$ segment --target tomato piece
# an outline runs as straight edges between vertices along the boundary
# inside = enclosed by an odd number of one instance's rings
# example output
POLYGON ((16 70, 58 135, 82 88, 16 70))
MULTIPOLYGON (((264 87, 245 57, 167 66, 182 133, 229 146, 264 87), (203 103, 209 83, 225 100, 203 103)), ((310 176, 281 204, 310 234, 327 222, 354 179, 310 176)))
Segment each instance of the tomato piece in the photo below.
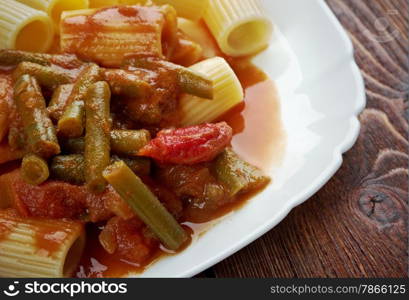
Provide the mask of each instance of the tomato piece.
POLYGON ((49 181, 39 186, 34 186, 27 183, 22 179, 19 169, 0 177, 0 191, 2 191, 0 197, 4 197, 9 203, 17 209, 22 216, 46 217, 53 218, 74 218, 79 216, 85 212, 85 207, 87 194, 85 189, 81 187, 62 182, 54 181, 49 181))
POLYGON ((134 264, 141 265, 151 256, 154 249, 158 246, 158 242, 151 239, 143 234, 144 227, 142 221, 136 217, 129 220, 124 220, 119 217, 114 217, 109 220, 99 236, 100 243, 107 252, 111 254, 114 254, 122 259, 134 264))
POLYGON ((139 155, 153 158, 161 163, 180 164, 190 165, 213 160, 219 154, 230 144, 232 137, 232 128, 224 122, 214 124, 211 123, 184 128, 161 130, 151 142, 140 150, 139 155))

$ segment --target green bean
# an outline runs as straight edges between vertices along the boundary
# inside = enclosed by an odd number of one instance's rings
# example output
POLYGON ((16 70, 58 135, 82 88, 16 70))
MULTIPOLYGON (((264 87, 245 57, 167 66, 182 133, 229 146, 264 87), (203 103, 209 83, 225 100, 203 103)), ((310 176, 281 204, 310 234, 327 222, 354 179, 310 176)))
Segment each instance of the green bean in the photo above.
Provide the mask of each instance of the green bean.
POLYGON ((95 64, 90 64, 81 72, 74 84, 73 88, 69 97, 67 101, 67 105, 64 112, 62 116, 58 122, 58 131, 60 135, 71 138, 78 137, 82 136, 84 129, 84 117, 85 113, 84 102, 85 97, 90 86, 99 80, 100 76, 99 67, 95 64))
POLYGON ((129 65, 142 68, 151 69, 163 68, 170 71, 176 72, 180 88, 186 93, 197 96, 203 98, 209 99, 213 99, 214 95, 213 81, 204 75, 179 65, 174 64, 170 62, 154 58, 140 57, 132 57, 125 60, 125 65, 129 65))
MULTIPOLYGON (((71 183, 80 185, 85 183, 85 160, 83 155, 79 154, 71 154, 69 155, 62 155, 56 156, 52 159, 50 167, 50 171, 52 178, 63 181, 66 181, 71 183)), ((112 156, 110 162, 114 163, 118 161, 123 160, 130 169, 136 174, 140 176, 145 176, 149 175, 150 171, 150 160, 145 158, 123 158, 116 156, 112 156)))
POLYGON ((49 175, 49 170, 47 162, 42 158, 33 154, 29 154, 24 157, 22 161, 21 170, 22 178, 28 183, 32 185, 38 185, 44 182, 48 179, 49 175))
POLYGON ((113 187, 120 196, 124 199, 147 226, 153 231, 163 244, 166 247, 171 250, 178 250, 187 241, 188 237, 184 230, 150 190, 142 181, 142 180, 129 169, 124 162, 120 161, 109 166, 102 174, 113 187))
POLYGON ((28 62, 21 62, 13 72, 13 77, 16 81, 19 77, 24 74, 28 74, 35 77, 40 85, 50 88, 55 88, 62 84, 66 84, 72 82, 74 78, 69 74, 67 70, 60 68, 59 69, 46 66, 43 66, 39 64, 28 62))
POLYGON ((140 149, 145 146, 150 142, 151 137, 149 131, 145 130, 113 130, 110 135, 111 141, 111 145, 112 151, 118 154, 132 156, 137 156, 140 149))
POLYGON ((48 55, 38 53, 34 53, 16 50, 5 49, 1 49, 3 50, 0 50, 0 65, 13 66, 25 61, 39 64, 44 66, 48 66, 51 65, 48 55))
POLYGON ((63 114, 64 110, 67 105, 68 99, 71 93, 73 88, 73 84, 65 84, 57 87, 54 91, 52 97, 50 101, 47 109, 51 118, 55 120, 59 120, 63 114))
POLYGON ((61 118, 58 122, 58 133, 63 136, 70 137, 78 137, 83 135, 84 129, 84 124, 85 110, 83 101, 74 101, 67 106, 61 118))
POLYGON ((112 94, 120 95, 135 98, 145 98, 149 95, 151 91, 151 87, 146 81, 142 80, 136 75, 130 72, 124 70, 116 69, 102 69, 101 71, 103 79, 108 82, 110 86, 112 94))
POLYGON ((126 158, 113 155, 111 158, 111 164, 122 160, 133 172, 139 176, 146 176, 150 174, 151 167, 151 163, 150 159, 142 157, 138 157, 126 158))
POLYGON ((50 167, 51 176, 55 179, 69 182, 75 184, 81 184, 85 183, 85 178, 84 173, 85 163, 83 155, 75 154, 70 155, 64 155, 56 156, 52 159, 50 167))
POLYGON ((30 153, 38 155, 44 158, 48 158, 52 156, 60 153, 60 148, 57 139, 54 127, 48 115, 45 105, 45 101, 41 93, 41 90, 35 78, 26 74, 19 78, 14 87, 14 94, 17 110, 21 118, 25 137, 27 140, 25 150, 30 153))
MULTIPOLYGON (((137 156, 140 149, 148 144, 150 140, 150 135, 149 131, 142 129, 144 130, 112 130, 110 133, 110 137, 111 151, 116 154, 130 156, 137 156)), ((73 139, 66 139, 61 141, 62 148, 66 151, 71 153, 75 153, 80 154, 84 152, 84 138, 75 138, 73 139)))
POLYGON ((17 50, 3 49, 0 52, 0 65, 7 66, 13 66, 17 65, 22 62, 29 62, 39 64, 45 66, 50 66, 54 64, 58 65, 64 68, 71 69, 77 68, 84 64, 83 62, 79 60, 75 55, 69 54, 56 55, 39 53, 35 53, 17 50))
POLYGON ((11 149, 15 150, 19 149, 23 149, 25 145, 25 139, 23 127, 21 117, 17 114, 13 120, 11 121, 8 134, 8 143, 11 148, 11 149))
POLYGON ((86 130, 84 156, 85 158, 85 177, 88 189, 96 193, 104 191, 106 186, 106 182, 102 175, 103 170, 110 164, 110 132, 111 128, 110 119, 110 99, 111 95, 109 85, 103 81, 99 81, 90 87, 85 99, 86 119, 86 130))
POLYGON ((262 188, 265 185, 270 182, 270 178, 264 175, 260 169, 244 161, 231 149, 227 148, 223 153, 219 155, 215 162, 214 168, 218 181, 224 184, 229 190, 232 196, 240 192, 244 193, 262 188))
POLYGON ((81 138, 76 138, 62 139, 61 137, 60 141, 59 139, 61 147, 64 153, 78 154, 82 154, 84 153, 85 145, 85 141, 84 137, 79 137, 81 138))

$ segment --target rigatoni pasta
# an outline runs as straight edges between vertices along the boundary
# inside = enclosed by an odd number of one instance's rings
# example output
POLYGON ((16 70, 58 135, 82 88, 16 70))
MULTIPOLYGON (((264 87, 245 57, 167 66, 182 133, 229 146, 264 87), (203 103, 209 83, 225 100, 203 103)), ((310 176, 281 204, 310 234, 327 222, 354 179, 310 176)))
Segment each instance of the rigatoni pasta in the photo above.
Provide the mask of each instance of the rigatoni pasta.
POLYGON ((37 52, 44 52, 48 50, 52 42, 53 34, 53 28, 51 20, 44 11, 37 10, 14 0, 3 0, 1 3, 0 18, 0 48, 23 50, 37 52))
POLYGON ((169 56, 176 46, 177 40, 177 20, 175 10, 169 6, 150 8, 138 6, 126 6, 122 7, 115 7, 98 10, 84 10, 64 12, 62 17, 61 30, 61 51, 78 54, 81 58, 94 61, 104 66, 120 66, 125 56, 131 54, 137 53, 149 56, 169 56))
POLYGON ((244 56, 254 54, 267 46, 272 32, 272 23, 265 15, 262 10, 260 0, 209 0, 209 4, 204 14, 204 19, 210 30, 217 41, 222 51, 226 54, 232 56, 244 56))
POLYGON ((63 11, 70 10, 75 10, 88 8, 89 3, 88 0, 16 0, 34 8, 45 12, 49 15, 53 22, 55 29, 58 33, 59 29, 60 18, 63 11))
MULTIPOLYGON (((178 14, 178 16, 196 21, 202 17, 205 10, 208 4, 208 0, 153 0, 153 3, 159 5, 169 4, 175 8, 178 14)), ((147 0, 119 0, 119 3, 124 4, 144 4, 148 2, 147 0)))
POLYGON ((119 4, 119 0, 89 0, 89 8, 99 8, 104 7, 111 6, 119 4))
POLYGON ((83 226, 80 222, 19 217, 14 210, 0 210, 0 277, 66 277, 71 276, 77 265, 83 251, 85 243, 85 234, 83 226))
POLYGON ((184 95, 181 99, 181 104, 183 115, 181 122, 182 125, 187 126, 199 124, 207 122, 212 122, 238 104, 243 101, 244 95, 242 87, 235 73, 224 59, 220 57, 216 57, 197 63, 189 68, 203 74, 213 80, 214 88, 214 96, 213 100, 209 100, 190 95, 184 95))
MULTIPOLYGON (((246 59, 223 56, 203 22, 198 22, 207 8, 208 0, 18 0, 17 5, 46 18, 51 29, 57 25, 61 10, 80 3, 84 9, 64 11, 61 15, 60 30, 47 54, 10 49, 0 49, 0 277, 119 277, 140 272, 161 255, 182 251, 191 241, 190 223, 206 223, 235 208, 242 198, 265 187, 270 180, 259 169, 241 160, 230 146, 240 147, 233 136, 251 129, 248 114, 256 101, 263 110, 268 105, 255 99, 261 93, 251 93, 253 86, 267 79, 246 59), (248 89, 245 106, 241 81, 248 89), (84 224, 90 236, 84 246, 84 224), (232 107, 247 108, 243 113, 232 107)), ((233 0, 216 2, 228 6, 223 12, 213 11, 216 17, 227 13, 226 27, 232 31, 229 42, 237 43, 246 33, 253 34, 255 29, 246 22, 259 24, 261 14, 252 6, 256 1, 244 0, 235 8, 233 0), (235 9, 239 11, 236 24, 232 20, 235 9)), ((0 4, 0 9, 7 9, 8 17, 1 11, 0 19, 15 19, 14 6, 0 4)), ((34 29, 30 34, 27 44, 43 33, 34 29)), ((17 0, 0 0, 11 4, 17 0)))

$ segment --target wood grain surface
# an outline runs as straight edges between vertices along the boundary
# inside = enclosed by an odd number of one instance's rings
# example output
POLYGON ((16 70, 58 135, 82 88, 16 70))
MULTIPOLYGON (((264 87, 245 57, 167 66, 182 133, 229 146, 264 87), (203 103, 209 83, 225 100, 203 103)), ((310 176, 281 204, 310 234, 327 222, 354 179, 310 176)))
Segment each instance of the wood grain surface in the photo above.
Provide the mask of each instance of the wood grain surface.
POLYGON ((349 34, 354 44, 356 61, 361 69, 366 83, 367 107, 360 117, 362 128, 357 144, 344 157, 343 166, 324 188, 304 204, 294 209, 284 221, 264 236, 229 258, 198 276, 203 277, 408 277, 408 123, 406 114, 408 103, 409 78, 408 69, 409 32, 408 0, 327 0, 328 4, 349 34))

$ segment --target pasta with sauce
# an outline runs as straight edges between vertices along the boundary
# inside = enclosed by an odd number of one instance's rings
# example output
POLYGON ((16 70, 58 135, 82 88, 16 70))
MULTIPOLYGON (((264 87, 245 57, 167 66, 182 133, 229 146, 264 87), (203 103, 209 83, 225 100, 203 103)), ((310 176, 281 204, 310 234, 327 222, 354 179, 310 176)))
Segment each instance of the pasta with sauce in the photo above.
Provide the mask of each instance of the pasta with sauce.
POLYGON ((89 4, 88 0, 16 0, 35 9, 41 10, 48 14, 52 21, 54 25, 55 30, 59 32, 59 27, 60 19, 62 12, 68 10, 74 10, 83 9, 87 8, 89 4))
MULTIPOLYGON (((182 251, 191 241, 191 230, 183 224, 208 222, 233 209, 251 195, 267 186, 271 179, 259 168, 245 161, 231 145, 236 133, 244 129, 235 127, 228 116, 242 117, 239 111, 247 104, 244 89, 247 85, 241 73, 243 60, 228 57, 252 54, 266 45, 272 25, 261 14, 258 0, 247 0, 235 8, 233 0, 190 1, 186 0, 157 0, 153 1, 109 0, 72 1, 68 7, 68 1, 19 0, 16 19, 0 13, 0 21, 8 21, 14 36, 0 32, 0 174, 0 277, 86 277, 123 276, 130 272, 143 271, 151 262, 166 253, 182 251), (43 20, 50 33, 27 47, 27 41, 15 42, 22 25, 36 18, 43 20), (55 53, 46 53, 52 38, 53 22, 58 24, 60 49, 55 53), (238 45, 242 35, 255 33, 254 47, 238 45), (91 257, 110 267, 98 272, 92 266, 91 257), (218 45, 205 27, 206 22, 218 45), (211 23, 212 18, 219 19, 219 23, 211 23), (249 22, 255 26, 241 26, 249 22), (203 17, 205 22, 196 22, 203 17)), ((4 9, 11 9, 15 0, 5 0, 4 9)), ((34 26, 28 33, 43 31, 34 26)))

